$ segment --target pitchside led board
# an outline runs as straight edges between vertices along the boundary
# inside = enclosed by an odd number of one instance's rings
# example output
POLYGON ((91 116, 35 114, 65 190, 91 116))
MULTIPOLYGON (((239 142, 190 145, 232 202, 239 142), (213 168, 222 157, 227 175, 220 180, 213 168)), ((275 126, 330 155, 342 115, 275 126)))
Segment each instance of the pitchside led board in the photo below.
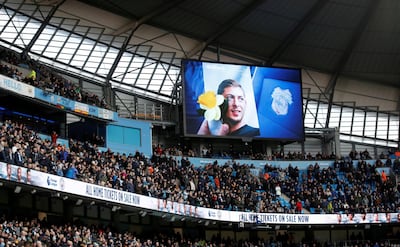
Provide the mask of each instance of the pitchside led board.
POLYGON ((299 141, 304 140, 304 134, 302 104, 302 93, 301 70, 297 69, 221 63, 192 60, 182 60, 182 70, 184 93, 184 124, 186 136, 222 137, 235 138, 246 138, 299 141))

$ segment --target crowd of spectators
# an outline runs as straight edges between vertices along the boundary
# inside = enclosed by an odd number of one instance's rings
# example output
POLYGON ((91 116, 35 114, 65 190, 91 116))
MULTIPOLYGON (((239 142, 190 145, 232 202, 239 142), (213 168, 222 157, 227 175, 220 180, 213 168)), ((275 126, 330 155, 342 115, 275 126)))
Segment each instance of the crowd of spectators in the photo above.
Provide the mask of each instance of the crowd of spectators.
MULTIPOLYGON (((334 167, 320 168, 319 164, 310 165, 307 171, 303 171, 299 174, 298 170, 289 167, 289 176, 292 178, 282 181, 282 191, 291 198, 292 205, 294 200, 299 199, 303 202, 305 208, 320 213, 333 213, 337 212, 348 213, 365 213, 388 212, 400 212, 400 184, 397 184, 394 175, 390 179, 383 179, 382 174, 377 168, 385 166, 379 160, 373 164, 369 164, 364 160, 359 160, 355 162, 356 166, 349 160, 337 160, 334 167)), ((395 174, 400 166, 398 158, 391 167, 393 174, 395 174)))
POLYGON ((26 57, 23 57, 15 52, 0 47, 0 73, 14 79, 31 85, 41 89, 46 93, 52 93, 76 101, 108 109, 109 108, 104 98, 101 98, 97 95, 89 91, 83 90, 80 86, 73 82, 54 72, 53 70, 46 66, 26 57), (21 70, 29 70, 29 73, 23 74, 21 70))
POLYGON ((303 160, 307 161, 320 160, 336 160, 336 155, 333 153, 329 154, 331 155, 323 154, 319 152, 313 155, 309 152, 308 153, 289 151, 285 153, 283 150, 277 151, 273 151, 272 154, 253 152, 251 146, 250 148, 248 143, 244 148, 235 148, 241 151, 234 150, 232 146, 227 150, 220 151, 216 152, 210 143, 208 146, 203 146, 198 154, 195 150, 185 145, 181 146, 164 147, 160 145, 155 146, 155 150, 157 149, 163 151, 158 153, 160 154, 162 153, 168 156, 169 155, 195 157, 199 157, 221 159, 265 160, 268 161, 296 161, 303 160))
POLYGON ((26 220, 28 219, 20 220, 16 219, 8 220, 3 217, 0 221, 0 247, 7 246, 31 246, 40 247, 44 246, 79 247, 88 247, 105 246, 109 247, 136 246, 146 246, 150 247, 155 246, 189 246, 216 246, 222 242, 224 246, 250 246, 239 243, 234 243, 230 239, 206 241, 202 239, 190 238, 173 232, 163 233, 142 234, 140 235, 129 231, 119 232, 109 226, 95 225, 86 225, 78 222, 61 224, 50 224, 45 220, 41 221, 37 219, 26 220))
POLYGON ((278 233, 273 238, 272 236, 267 239, 260 238, 244 239, 236 240, 229 237, 224 237, 213 235, 210 239, 206 240, 202 238, 186 234, 182 235, 172 229, 168 231, 163 231, 139 234, 129 231, 119 231, 109 225, 102 225, 96 224, 88 225, 79 221, 62 223, 49 223, 46 219, 40 220, 36 218, 31 219, 15 217, 10 219, 4 215, 0 219, 0 247, 10 247, 14 246, 29 247, 49 247, 51 246, 64 247, 165 247, 177 246, 185 247, 282 247, 301 247, 344 246, 348 247, 363 246, 367 247, 398 246, 399 242, 399 231, 392 236, 393 239, 381 239, 378 241, 365 240, 362 236, 358 236, 353 233, 347 241, 342 241, 334 243, 330 242, 303 239, 297 242, 294 238, 292 233, 278 233))
POLYGON ((302 212, 303 208, 309 210, 314 208, 316 213, 351 212, 375 212, 400 211, 400 186, 390 177, 384 181, 376 168, 390 164, 393 172, 399 171, 400 163, 398 159, 384 163, 378 161, 371 165, 362 160, 357 161, 354 167, 351 159, 336 160, 334 167, 321 168, 317 162, 309 166, 306 172, 290 165, 286 168, 272 166, 267 163, 263 169, 257 169, 251 164, 241 164, 240 161, 228 160, 220 165, 217 161, 207 164, 202 167, 196 167, 185 157, 179 160, 167 155, 163 151, 156 148, 153 156, 149 159, 139 152, 127 155, 110 151, 100 152, 96 144, 69 139, 69 147, 55 144, 49 139, 41 140, 35 132, 23 124, 19 124, 8 120, 3 123, 0 129, 0 161, 18 165, 90 183, 162 199, 198 206, 218 209, 260 212, 274 212, 291 213, 302 212))

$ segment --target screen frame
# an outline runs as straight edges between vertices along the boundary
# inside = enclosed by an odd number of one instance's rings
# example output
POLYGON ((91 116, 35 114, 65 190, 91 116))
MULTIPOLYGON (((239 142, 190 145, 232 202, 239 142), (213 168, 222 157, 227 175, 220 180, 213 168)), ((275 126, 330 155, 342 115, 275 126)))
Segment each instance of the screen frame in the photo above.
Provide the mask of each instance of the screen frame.
MULTIPOLYGON (((251 64, 232 63, 211 61, 191 59, 182 59, 181 62, 182 93, 183 115, 183 137, 191 137, 204 138, 208 139, 212 138, 221 139, 219 138, 228 139, 240 139, 250 141, 253 139, 258 140, 267 140, 287 142, 288 141, 305 141, 304 113, 303 87, 302 76, 302 70, 299 68, 294 68, 274 66, 270 66, 251 64), (300 105, 301 111, 296 113, 299 114, 298 118, 301 118, 301 123, 298 128, 296 137, 292 137, 284 136, 280 137, 262 136, 229 136, 207 135, 201 135, 188 132, 188 102, 187 88, 189 84, 186 74, 187 69, 187 64, 191 62, 202 64, 212 64, 224 66, 224 65, 231 66, 242 66, 250 68, 256 68, 274 70, 279 70, 283 71, 286 70, 292 73, 297 73, 298 80, 288 80, 288 82, 296 84, 299 87, 298 92, 299 102, 295 102, 300 105)), ((252 93, 255 93, 254 88, 252 93)))

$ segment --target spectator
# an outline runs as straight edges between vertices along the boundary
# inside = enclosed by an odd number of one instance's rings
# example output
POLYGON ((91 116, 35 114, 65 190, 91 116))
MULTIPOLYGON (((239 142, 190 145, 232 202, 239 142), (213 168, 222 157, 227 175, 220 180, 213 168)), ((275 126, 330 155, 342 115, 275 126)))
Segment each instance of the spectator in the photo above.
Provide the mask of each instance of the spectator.
POLYGON ((28 83, 29 81, 29 84, 33 85, 35 83, 36 79, 36 71, 32 68, 30 72, 26 77, 25 79, 28 83))
POLYGON ((71 165, 70 163, 70 167, 67 170, 66 174, 64 175, 68 178, 75 179, 77 179, 77 176, 79 173, 74 164, 73 162, 71 165))
POLYGON ((296 208, 295 212, 298 213, 302 213, 302 202, 298 199, 296 203, 296 208))
POLYGON ((51 136, 51 141, 53 146, 56 146, 57 145, 57 141, 58 135, 56 132, 57 131, 52 131, 51 136))

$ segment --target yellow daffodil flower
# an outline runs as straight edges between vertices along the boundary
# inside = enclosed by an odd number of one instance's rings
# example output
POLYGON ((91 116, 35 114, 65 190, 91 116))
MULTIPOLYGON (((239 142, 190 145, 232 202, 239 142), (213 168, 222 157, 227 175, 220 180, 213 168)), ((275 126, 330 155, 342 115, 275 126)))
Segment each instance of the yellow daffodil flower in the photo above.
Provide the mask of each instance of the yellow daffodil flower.
POLYGON ((207 91, 199 96, 197 101, 200 105, 201 109, 205 110, 204 116, 206 120, 220 120, 221 116, 221 111, 220 106, 224 101, 224 97, 221 95, 217 95, 215 92, 211 91, 207 91))

